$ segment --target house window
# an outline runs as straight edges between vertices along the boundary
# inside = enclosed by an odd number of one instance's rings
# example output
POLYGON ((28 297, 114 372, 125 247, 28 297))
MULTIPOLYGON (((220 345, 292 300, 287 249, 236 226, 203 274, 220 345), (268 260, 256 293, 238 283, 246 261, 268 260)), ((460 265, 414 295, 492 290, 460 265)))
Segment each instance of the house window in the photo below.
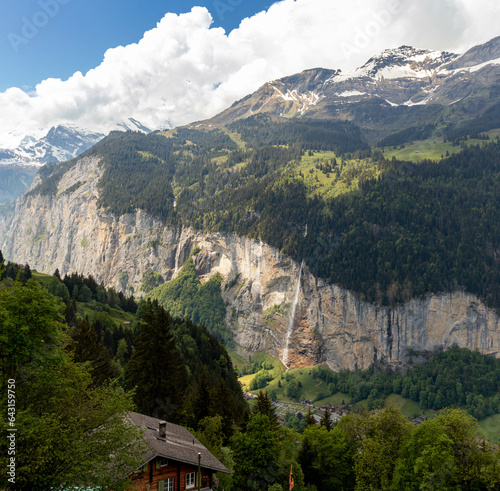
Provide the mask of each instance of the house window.
POLYGON ((167 466, 168 464, 168 459, 164 457, 157 457, 156 462, 156 469, 167 466))
POLYGON ((174 478, 170 478, 158 482, 158 491, 174 491, 174 478))
POLYGON ((196 474, 197 473, 194 472, 186 474, 186 489, 194 488, 195 486, 196 478, 196 474))

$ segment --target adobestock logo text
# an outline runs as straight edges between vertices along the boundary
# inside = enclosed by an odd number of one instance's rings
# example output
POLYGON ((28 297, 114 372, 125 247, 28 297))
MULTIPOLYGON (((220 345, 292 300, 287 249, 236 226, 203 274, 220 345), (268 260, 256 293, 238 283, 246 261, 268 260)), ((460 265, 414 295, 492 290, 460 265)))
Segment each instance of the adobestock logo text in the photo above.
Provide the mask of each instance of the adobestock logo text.
POLYGON ((49 23, 51 19, 58 15, 61 6, 67 4, 71 0, 40 0, 37 2, 40 9, 32 15, 28 17, 24 16, 21 19, 22 26, 19 33, 12 32, 8 33, 7 37, 15 53, 17 54, 22 46, 27 45, 32 39, 36 37, 41 30, 49 23))

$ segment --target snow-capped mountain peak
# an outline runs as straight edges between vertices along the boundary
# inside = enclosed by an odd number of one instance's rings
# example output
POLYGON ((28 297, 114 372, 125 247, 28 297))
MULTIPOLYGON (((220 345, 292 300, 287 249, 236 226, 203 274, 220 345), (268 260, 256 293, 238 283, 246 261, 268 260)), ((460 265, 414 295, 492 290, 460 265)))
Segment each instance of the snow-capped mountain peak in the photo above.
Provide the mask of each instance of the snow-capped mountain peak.
POLYGON ((31 135, 23 136, 12 133, 12 137, 5 145, 0 144, 0 164, 22 164, 41 165, 55 161, 61 162, 75 157, 93 146, 111 131, 139 131, 150 134, 151 130, 132 118, 109 127, 98 131, 82 128, 73 124, 66 123, 51 127, 43 136, 37 138, 31 135), (12 145, 15 140, 16 144, 12 145))
POLYGON ((435 51, 424 49, 417 49, 410 46, 402 46, 395 49, 389 49, 385 50, 379 55, 371 58, 361 67, 356 70, 353 75, 360 77, 364 76, 379 79, 383 78, 388 79, 412 77, 413 78, 421 78, 431 76, 443 65, 451 62, 459 57, 459 55, 443 51, 435 51))
POLYGON ((129 118, 128 120, 117 124, 103 132, 86 129, 67 123, 52 127, 39 138, 29 135, 23 137, 18 131, 11 132, 4 148, 0 148, 0 203, 9 201, 15 198, 22 189, 30 184, 37 169, 44 164, 57 161, 62 162, 76 157, 99 142, 110 131, 140 131, 144 133, 150 133, 149 129, 133 118, 129 118))
POLYGON ((37 140, 32 137, 25 137, 18 148, 10 151, 18 162, 34 163, 39 165, 54 161, 63 161, 75 157, 92 146, 105 136, 103 134, 86 130, 70 124, 61 124, 50 129, 45 136, 37 140))
POLYGON ((114 129, 120 131, 139 131, 143 133, 150 133, 152 129, 150 129, 137 120, 133 118, 127 118, 129 119, 122 122, 116 124, 114 129))
POLYGON ((220 125, 261 113, 290 118, 302 117, 322 119, 347 120, 367 129, 374 135, 385 136, 384 121, 401 118, 400 126, 420 124, 425 114, 431 122, 440 117, 446 122, 449 115, 447 108, 452 105, 454 122, 459 118, 470 119, 496 104, 498 97, 497 83, 500 72, 500 36, 482 45, 474 47, 462 55, 437 50, 419 49, 406 45, 391 49, 387 49, 369 59, 364 65, 350 72, 330 69, 316 68, 266 83, 257 91, 236 102, 229 108, 206 122, 198 122, 196 127, 220 125))

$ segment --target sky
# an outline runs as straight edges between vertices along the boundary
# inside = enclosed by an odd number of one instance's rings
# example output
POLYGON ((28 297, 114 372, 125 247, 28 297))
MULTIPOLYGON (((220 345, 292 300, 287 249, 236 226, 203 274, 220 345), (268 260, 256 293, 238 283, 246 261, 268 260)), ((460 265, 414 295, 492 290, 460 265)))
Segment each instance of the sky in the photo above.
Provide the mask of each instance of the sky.
POLYGON ((384 49, 407 45, 435 50, 461 52, 499 35, 500 2, 493 0, 336 0, 211 0, 207 1, 131 0, 4 0, 0 25, 0 146, 14 146, 23 135, 42 136, 52 125, 70 123, 94 130, 106 131, 115 124, 132 117, 153 129, 170 125, 176 126, 211 117, 246 95, 256 90, 267 81, 319 66, 346 71, 353 70, 384 49))

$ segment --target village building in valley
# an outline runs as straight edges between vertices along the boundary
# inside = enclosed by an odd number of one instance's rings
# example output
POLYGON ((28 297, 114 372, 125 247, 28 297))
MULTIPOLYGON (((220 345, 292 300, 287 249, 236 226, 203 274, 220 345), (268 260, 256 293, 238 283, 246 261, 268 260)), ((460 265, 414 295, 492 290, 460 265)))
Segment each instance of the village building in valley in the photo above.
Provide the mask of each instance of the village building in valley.
POLYGON ((207 491, 211 490, 213 485, 213 473, 218 472, 229 473, 228 469, 198 440, 184 427, 131 411, 128 415, 131 424, 141 429, 144 433, 148 449, 143 458, 143 465, 132 475, 134 491, 182 491, 198 489, 198 471, 200 462, 201 476, 200 489, 207 491))

